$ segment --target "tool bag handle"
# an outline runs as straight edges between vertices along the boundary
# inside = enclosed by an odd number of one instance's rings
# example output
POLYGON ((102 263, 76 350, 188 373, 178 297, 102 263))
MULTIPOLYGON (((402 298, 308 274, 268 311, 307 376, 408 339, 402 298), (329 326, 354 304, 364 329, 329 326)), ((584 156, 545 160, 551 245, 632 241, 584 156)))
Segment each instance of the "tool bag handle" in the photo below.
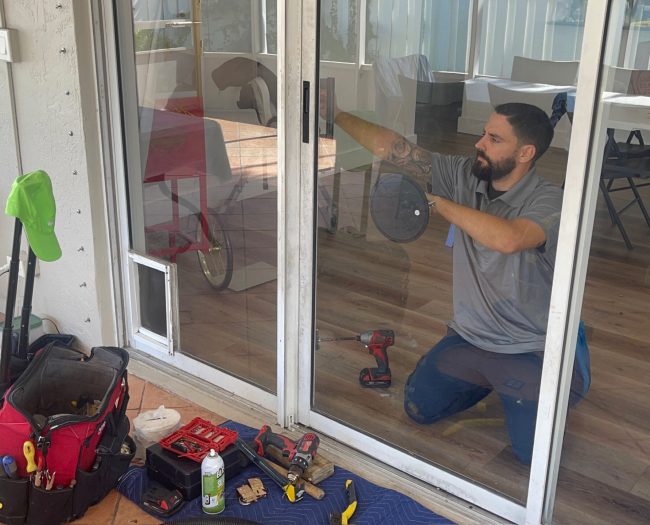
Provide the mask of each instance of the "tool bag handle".
POLYGON ((2 337, 2 344, 0 358, 0 394, 3 394, 10 382, 10 363, 12 351, 12 341, 13 321, 19 273, 19 258, 22 230, 22 222, 17 218, 15 221, 13 242, 9 276, 9 283, 6 302, 4 326, 2 337))
POLYGON ((129 399, 128 375, 126 369, 122 375, 122 387, 121 385, 122 392, 119 403, 116 409, 110 413, 106 419, 107 424, 109 428, 108 429, 113 435, 117 434, 121 422, 126 415, 129 399))

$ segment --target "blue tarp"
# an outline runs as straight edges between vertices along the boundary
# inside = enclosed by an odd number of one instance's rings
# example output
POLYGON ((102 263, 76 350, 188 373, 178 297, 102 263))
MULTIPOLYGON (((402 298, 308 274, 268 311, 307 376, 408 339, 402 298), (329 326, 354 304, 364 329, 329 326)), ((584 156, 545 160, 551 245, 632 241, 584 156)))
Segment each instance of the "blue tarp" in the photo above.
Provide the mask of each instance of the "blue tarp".
MULTIPOLYGON (((320 502, 307 495, 300 501, 292 504, 283 497, 281 489, 256 467, 251 465, 235 477, 226 481, 226 510, 219 516, 228 517, 237 517, 255 521, 263 525, 329 525, 329 513, 341 513, 347 505, 345 482, 348 478, 354 481, 358 503, 356 511, 351 521, 356 525, 453 525, 453 522, 432 512, 410 498, 393 490, 380 487, 346 470, 336 467, 334 475, 318 484, 327 494, 320 502), (252 477, 261 478, 268 493, 267 496, 248 506, 244 506, 239 503, 236 488, 252 477)), ((118 490, 128 498, 139 504, 143 490, 148 482, 145 467, 132 467, 119 483, 118 490)), ((168 519, 170 523, 176 519, 205 516, 202 511, 200 497, 185 504, 182 509, 168 519)), ((252 440, 258 430, 230 421, 221 426, 237 431, 243 440, 252 440)))

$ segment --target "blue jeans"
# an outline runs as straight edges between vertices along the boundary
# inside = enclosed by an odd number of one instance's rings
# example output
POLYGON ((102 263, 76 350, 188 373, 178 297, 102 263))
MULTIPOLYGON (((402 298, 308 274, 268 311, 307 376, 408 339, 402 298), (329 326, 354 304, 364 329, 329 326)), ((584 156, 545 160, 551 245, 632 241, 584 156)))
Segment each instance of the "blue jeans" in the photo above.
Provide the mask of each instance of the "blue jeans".
MULTIPOLYGON (((404 404, 406 413, 415 421, 421 424, 429 424, 470 408, 493 391, 497 392, 504 409, 508 434, 515 454, 522 463, 530 464, 531 460, 539 394, 543 353, 502 354, 483 350, 467 342, 450 328, 447 335, 426 354, 420 360, 406 382, 404 404)), ((583 398, 588 380, 574 371, 572 383, 572 399, 576 401, 583 398)))

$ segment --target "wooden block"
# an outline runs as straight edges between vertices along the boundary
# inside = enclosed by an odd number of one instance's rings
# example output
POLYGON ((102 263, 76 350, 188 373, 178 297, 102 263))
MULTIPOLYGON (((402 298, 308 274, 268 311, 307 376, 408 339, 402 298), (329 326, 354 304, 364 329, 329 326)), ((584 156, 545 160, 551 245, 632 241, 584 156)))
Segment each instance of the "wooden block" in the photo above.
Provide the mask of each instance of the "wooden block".
POLYGON ((258 498, 266 495, 266 492, 263 483, 260 478, 248 478, 248 482, 252 490, 258 498))
POLYGON ((245 484, 236 489, 239 494, 241 501, 246 504, 251 503, 257 500, 257 496, 256 495, 249 485, 245 484))
MULTIPOLYGON (((334 474, 334 464, 330 461, 317 453, 309 467, 302 475, 303 479, 313 484, 317 484, 334 474)), ((271 445, 268 445, 266 455, 268 458, 288 469, 290 465, 290 460, 282 455, 281 451, 271 445)))
MULTIPOLYGON (((324 490, 311 483, 307 481, 304 481, 304 489, 307 494, 311 496, 315 499, 320 500, 324 498, 325 494, 324 490)), ((269 467, 273 469, 277 472, 286 477, 288 474, 288 470, 281 466, 267 459, 262 459, 269 467)))

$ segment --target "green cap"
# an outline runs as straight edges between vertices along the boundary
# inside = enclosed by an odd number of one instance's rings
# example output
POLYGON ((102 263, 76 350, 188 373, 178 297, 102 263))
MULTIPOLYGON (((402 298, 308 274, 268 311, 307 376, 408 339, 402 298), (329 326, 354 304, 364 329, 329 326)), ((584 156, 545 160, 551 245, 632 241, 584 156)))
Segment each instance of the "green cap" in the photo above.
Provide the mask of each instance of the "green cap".
POLYGON ((7 201, 5 210, 6 214, 18 218, 23 225, 30 245, 36 256, 43 261, 54 261, 61 257, 61 250, 54 231, 56 208, 51 181, 47 173, 39 170, 18 177, 13 184, 7 201))

